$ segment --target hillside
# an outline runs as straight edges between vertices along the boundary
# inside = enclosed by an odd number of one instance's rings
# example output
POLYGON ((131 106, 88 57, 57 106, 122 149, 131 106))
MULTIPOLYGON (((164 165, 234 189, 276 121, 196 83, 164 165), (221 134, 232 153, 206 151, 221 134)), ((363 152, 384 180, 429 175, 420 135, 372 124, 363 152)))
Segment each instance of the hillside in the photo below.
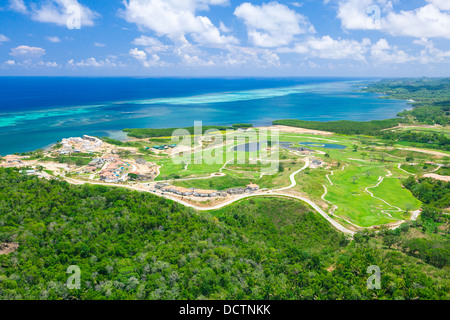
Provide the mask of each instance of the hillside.
POLYGON ((399 251, 382 246, 376 237, 363 235, 350 242, 317 214, 312 212, 301 203, 279 198, 261 198, 240 202, 218 211, 198 213, 173 202, 149 194, 99 186, 73 186, 61 181, 48 181, 22 175, 13 169, 0 169, 0 190, 3 196, 0 202, 0 243, 19 243, 18 250, 7 255, 0 255, 0 298, 6 299, 260 299, 448 299, 449 286, 448 269, 440 269, 424 263, 399 251), (367 275, 366 270, 369 265, 378 265, 382 271, 383 290, 368 291, 366 287, 367 275), (69 291, 65 286, 68 276, 65 271, 69 265, 78 265, 82 271, 81 290, 69 291))

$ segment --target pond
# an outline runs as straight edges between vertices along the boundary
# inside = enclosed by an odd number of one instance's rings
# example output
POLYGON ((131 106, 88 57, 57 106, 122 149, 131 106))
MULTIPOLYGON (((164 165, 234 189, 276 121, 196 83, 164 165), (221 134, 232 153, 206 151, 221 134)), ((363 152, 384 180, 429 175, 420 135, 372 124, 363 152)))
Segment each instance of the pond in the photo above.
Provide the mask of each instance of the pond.
POLYGON ((295 143, 293 142, 280 141, 279 144, 279 146, 280 148, 294 151, 310 151, 310 150, 304 147, 294 147, 295 143))
POLYGON ((264 145, 258 142, 249 142, 251 143, 243 144, 239 145, 234 148, 234 151, 245 152, 256 152, 262 149, 263 146, 264 145))
POLYGON ((334 149, 343 150, 347 148, 347 147, 343 145, 333 144, 328 144, 317 142, 301 142, 298 144, 312 147, 322 148, 329 149, 334 149))

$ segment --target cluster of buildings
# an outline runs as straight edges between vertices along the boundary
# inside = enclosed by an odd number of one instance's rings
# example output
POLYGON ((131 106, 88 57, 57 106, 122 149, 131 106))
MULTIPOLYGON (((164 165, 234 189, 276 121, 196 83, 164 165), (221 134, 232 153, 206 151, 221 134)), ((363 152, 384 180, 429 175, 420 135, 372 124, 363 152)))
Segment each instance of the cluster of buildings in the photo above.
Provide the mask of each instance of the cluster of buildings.
POLYGON ((19 156, 13 155, 9 155, 4 157, 5 162, 0 162, 0 167, 8 168, 19 167, 24 166, 24 164, 19 156))
POLYGON ((197 189, 193 188, 189 189, 181 187, 177 187, 166 183, 158 183, 155 187, 159 190, 163 192, 172 193, 182 196, 190 196, 203 198, 210 197, 208 198, 222 197, 226 197, 229 195, 239 195, 257 191, 261 188, 255 184, 250 184, 245 188, 238 188, 228 189, 227 191, 205 190, 197 189))
POLYGON ((107 155, 101 158, 105 162, 109 162, 106 167, 101 170, 100 175, 100 180, 108 183, 112 183, 125 182, 128 178, 128 174, 124 173, 129 164, 125 164, 119 157, 118 155, 107 155))
POLYGON ((172 144, 172 145, 154 146, 153 149, 160 150, 166 150, 170 148, 176 148, 177 145, 176 144, 172 144))
POLYGON ((105 159, 99 158, 95 158, 87 165, 85 169, 84 168, 85 173, 91 173, 95 172, 103 167, 106 161, 105 159))
POLYGON ((128 176, 130 180, 139 181, 153 181, 156 176, 156 172, 154 171, 150 172, 145 174, 137 171, 133 172, 129 172, 128 176))
POLYGON ((321 167, 325 164, 320 160, 315 159, 313 160, 312 161, 310 165, 311 168, 315 168, 316 169, 321 167))
POLYGON ((63 155, 68 154, 75 153, 92 152, 96 149, 102 146, 103 142, 98 138, 85 135, 84 134, 83 138, 70 138, 61 140, 62 147, 63 148, 59 150, 59 154, 63 155))

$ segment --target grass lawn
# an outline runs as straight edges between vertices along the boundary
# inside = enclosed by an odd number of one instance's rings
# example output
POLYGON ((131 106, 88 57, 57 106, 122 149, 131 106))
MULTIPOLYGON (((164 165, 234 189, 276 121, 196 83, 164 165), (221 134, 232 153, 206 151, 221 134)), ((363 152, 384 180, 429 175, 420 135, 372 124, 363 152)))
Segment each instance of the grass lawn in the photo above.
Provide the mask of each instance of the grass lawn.
POLYGON ((410 173, 415 174, 424 174, 429 173, 437 168, 437 166, 430 165, 426 164, 422 165, 409 165, 405 164, 401 166, 402 169, 410 173))
POLYGON ((447 136, 448 137, 450 137, 450 126, 445 126, 447 127, 436 127, 430 128, 426 127, 414 128, 404 128, 396 129, 396 131, 415 132, 428 133, 432 133, 443 134, 447 136))
POLYGON ((321 200, 322 195, 324 194, 324 190, 323 185, 326 185, 328 188, 329 183, 327 179, 326 180, 326 175, 330 174, 330 171, 322 170, 307 169, 302 172, 296 177, 297 185, 294 189, 306 195, 314 200, 321 200))
POLYGON ((445 176, 450 176, 450 167, 442 167, 435 173, 437 174, 445 176))
POLYGON ((330 177, 334 184, 333 186, 327 186, 328 192, 326 199, 339 206, 335 214, 343 217, 362 227, 369 227, 375 225, 381 225, 397 221, 381 211, 394 209, 383 202, 370 196, 365 190, 366 187, 375 186, 378 182, 379 176, 384 176, 388 173, 385 168, 378 166, 363 166, 359 167, 353 166, 349 166, 343 171, 336 171, 334 176, 330 177), (353 184, 353 177, 357 177, 353 184))
MULTIPOLYGON (((409 205, 409 210, 416 210, 421 208, 422 204, 420 201, 415 198, 409 190, 402 188, 401 180, 397 178, 385 178, 381 184, 376 188, 368 189, 373 193, 375 197, 381 198, 389 203, 402 209, 402 210, 406 210, 409 205)), ((395 210, 390 213, 396 218, 401 219, 405 219, 406 217, 404 212, 394 212, 395 210)))

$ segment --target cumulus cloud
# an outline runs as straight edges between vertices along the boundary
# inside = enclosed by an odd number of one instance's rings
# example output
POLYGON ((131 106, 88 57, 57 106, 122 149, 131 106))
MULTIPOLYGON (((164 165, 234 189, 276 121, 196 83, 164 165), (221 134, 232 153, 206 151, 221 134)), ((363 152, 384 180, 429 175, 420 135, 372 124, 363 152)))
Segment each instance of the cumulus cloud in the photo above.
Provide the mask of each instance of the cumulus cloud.
POLYGON ((183 63, 185 66, 196 67, 203 67, 214 66, 215 64, 216 63, 211 60, 207 60, 209 61, 204 60, 198 56, 194 55, 184 54, 180 57, 182 57, 183 63))
POLYGON ((340 39, 337 40, 333 39, 329 36, 324 36, 321 38, 310 38, 307 43, 308 46, 313 54, 321 58, 330 59, 342 59, 365 60, 365 54, 368 49, 368 47, 371 43, 369 39, 364 39, 360 42, 354 40, 340 39))
POLYGON ((4 64, 8 66, 12 66, 16 65, 16 62, 13 60, 7 60, 9 61, 5 61, 4 64))
POLYGON ((220 31, 222 31, 224 33, 229 33, 233 30, 230 28, 228 28, 221 20, 219 27, 220 31))
POLYGON ((444 11, 450 10, 450 2, 447 0, 427 0, 428 4, 415 10, 395 12, 391 1, 383 0, 345 0, 340 0, 339 5, 338 16, 341 20, 344 29, 355 30, 361 30, 378 29, 389 34, 396 36, 409 36, 419 38, 443 38, 450 39, 450 13, 444 11), (379 7, 380 15, 377 24, 374 24, 373 17, 368 12, 368 8, 375 3, 379 7))
POLYGON ((420 62, 425 64, 428 63, 438 63, 446 61, 450 61, 450 51, 443 51, 436 48, 435 47, 433 41, 426 39, 422 38, 424 39, 415 40, 412 42, 416 45, 423 46, 424 48, 420 51, 420 55, 418 58, 420 62))
POLYGON ((9 9, 20 13, 26 14, 28 11, 26 6, 23 0, 9 0, 9 9))
POLYGON ((415 60, 415 58, 411 56, 404 51, 403 50, 399 50, 397 46, 390 46, 386 39, 381 39, 371 47, 371 58, 374 60, 375 64, 394 63, 400 64, 415 60))
POLYGON ((442 10, 449 10, 450 12, 450 1, 446 0, 425 0, 428 2, 432 4, 436 7, 442 10))
POLYGON ((140 46, 147 47, 146 49, 147 51, 156 52, 163 52, 169 50, 169 46, 163 44, 162 42, 155 38, 146 36, 142 36, 140 37, 135 39, 132 43, 135 45, 140 46))
POLYGON ((117 67, 118 65, 113 61, 109 59, 102 60, 98 60, 93 57, 86 59, 79 62, 76 62, 72 59, 68 61, 68 65, 74 67, 72 66, 85 67, 98 67, 96 68, 105 67, 117 67))
POLYGON ((98 17, 98 14, 87 7, 82 5, 76 0, 50 0, 39 6, 33 3, 31 7, 32 8, 31 17, 35 21, 47 23, 52 23, 61 26, 68 26, 68 22, 74 24, 74 27, 93 26, 94 24, 94 19, 98 17), (75 26, 79 23, 79 26, 75 26))
POLYGON ((129 52, 130 55, 138 61, 145 67, 147 68, 151 67, 162 66, 166 65, 160 58, 157 54, 152 54, 148 57, 147 53, 144 51, 140 50, 137 48, 133 49, 132 48, 129 52))
POLYGON ((215 45, 234 44, 239 43, 235 37, 222 35, 217 27, 215 27, 209 18, 204 16, 196 15, 197 11, 208 9, 210 5, 223 5, 228 3, 228 0, 128 0, 124 0, 125 10, 121 10, 121 14, 128 22, 137 24, 143 30, 152 30, 160 36, 167 36, 174 41, 187 35, 191 36, 195 42, 206 45, 211 44, 215 45))
POLYGON ((309 22, 307 18, 284 5, 275 2, 271 2, 260 6, 249 3, 244 3, 236 8, 234 15, 243 20, 246 25, 249 39, 254 45, 261 47, 275 47, 288 45, 294 40, 295 36, 302 34, 315 32, 314 28, 309 22))
POLYGON ((54 68, 59 66, 58 63, 54 62, 47 62, 41 61, 37 64, 40 66, 50 67, 54 68))
POLYGON ((15 48, 11 49, 10 55, 15 57, 22 58, 39 58, 44 55, 46 54, 46 53, 45 49, 38 47, 32 47, 23 45, 15 48))
POLYGON ((359 42, 359 41, 348 39, 334 39, 329 36, 325 36, 321 37, 310 37, 306 40, 304 42, 298 43, 292 48, 283 48, 278 51, 282 53, 294 52, 302 54, 307 54, 311 57, 315 58, 330 59, 334 60, 345 59, 364 61, 366 60, 366 53, 370 50, 371 41, 366 38, 359 42))

